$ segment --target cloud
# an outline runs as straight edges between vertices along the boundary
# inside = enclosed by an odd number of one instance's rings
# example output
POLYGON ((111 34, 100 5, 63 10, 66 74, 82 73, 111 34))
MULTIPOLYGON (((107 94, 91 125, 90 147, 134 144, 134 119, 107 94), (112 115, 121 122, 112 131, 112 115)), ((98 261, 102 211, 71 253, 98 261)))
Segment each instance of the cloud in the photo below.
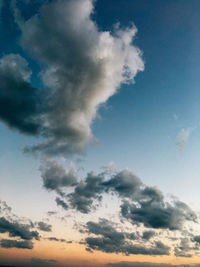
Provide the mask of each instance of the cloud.
POLYGON ((146 227, 158 229, 181 230, 185 221, 191 221, 196 222, 197 218, 195 214, 185 203, 178 201, 172 203, 168 203, 163 201, 159 202, 149 200, 151 201, 142 201, 138 202, 139 206, 134 203, 130 203, 126 201, 121 205, 121 213, 123 217, 127 219, 134 224, 137 223, 142 223, 146 227))
POLYGON ((179 151, 183 152, 186 146, 192 130, 191 128, 187 128, 187 129, 182 128, 178 134, 176 138, 176 144, 179 150, 179 151))
POLYGON ((14 128, 25 134, 32 134, 37 135, 41 130, 40 123, 41 121, 37 114, 42 113, 41 106, 39 108, 39 103, 38 96, 39 90, 31 86, 30 81, 31 70, 29 69, 28 64, 20 55, 10 54, 3 56, 0 60, 0 82, 1 86, 0 95, 0 120, 2 121, 11 128, 14 128))
POLYGON ((41 221, 37 223, 37 225, 38 229, 42 231, 51 232, 52 230, 52 225, 48 224, 44 222, 41 221))
POLYGON ((43 185, 46 189, 50 190, 54 190, 58 193, 62 195, 62 188, 72 186, 76 184, 77 180, 77 173, 74 167, 68 170, 61 165, 60 163, 53 159, 46 159, 43 163, 40 168, 41 175, 43 180, 43 185))
POLYGON ((2 217, 0 217, 0 233, 8 233, 10 237, 19 237, 22 239, 26 240, 30 240, 34 239, 39 240, 39 233, 36 231, 30 231, 31 225, 26 224, 22 224, 16 221, 12 222, 8 221, 6 218, 2 217))
POLYGON ((179 245, 174 248, 174 255, 177 257, 185 257, 189 258, 193 256, 192 251, 199 250, 199 246, 198 242, 193 246, 191 246, 191 240, 189 238, 183 237, 185 238, 181 238, 180 243, 179 245))
POLYGON ((71 241, 67 241, 66 239, 53 237, 47 237, 49 238, 45 238, 50 241, 54 241, 64 243, 70 244, 73 242, 71 241))
POLYGON ((12 211, 11 207, 9 207, 5 201, 0 200, 0 214, 9 213, 7 214, 11 213, 11 209, 12 211))
POLYGON ((198 236, 194 236, 193 240, 198 243, 200 244, 200 235, 196 235, 198 236))
POLYGON ((104 192, 103 180, 104 178, 101 174, 97 175, 93 172, 89 172, 91 173, 88 173, 86 178, 84 181, 80 181, 80 183, 75 187, 74 192, 68 195, 69 201, 72 208, 74 208, 83 213, 88 213, 90 212, 93 207, 94 209, 93 202, 97 200, 97 204, 99 203, 102 198, 101 194, 104 192))
POLYGON ((37 230, 32 230, 32 228, 34 228, 39 227, 48 230, 47 228, 48 224, 41 224, 41 222, 37 223, 34 223, 28 219, 24 218, 21 218, 15 215, 12 211, 11 207, 9 207, 5 201, 0 200, 0 233, 4 234, 8 234, 9 237, 13 237, 17 238, 16 240, 12 239, 1 239, 0 244, 1 247, 6 248, 13 248, 32 249, 34 245, 33 241, 34 239, 38 241, 40 240, 40 236, 37 230))
MULTIPOLYGON (((97 235, 94 237, 86 237, 85 241, 87 245, 90 250, 98 250, 109 253, 122 253, 126 255, 134 254, 149 255, 169 255, 170 248, 159 241, 157 241, 152 245, 148 246, 144 244, 142 245, 129 241, 134 239, 132 233, 120 232, 115 229, 110 222, 102 218, 98 223, 91 222, 91 221, 87 223, 86 228, 88 233, 97 235)), ((136 237, 135 235, 135 239, 137 239, 136 237)))
POLYGON ((49 216, 53 216, 57 214, 57 212, 55 211, 48 211, 47 214, 49 216))
MULTIPOLYGON (((89 172, 84 179, 81 180, 72 186, 66 184, 65 189, 69 187, 74 191, 67 194, 67 191, 61 192, 60 188, 63 188, 60 177, 56 181, 56 176, 57 175, 53 175, 53 182, 55 179, 55 185, 50 187, 55 190, 64 200, 60 198, 56 199, 57 204, 62 206, 64 209, 72 208, 86 214, 97 208, 102 200, 104 194, 115 194, 122 200, 121 209, 121 215, 133 224, 142 224, 146 227, 151 228, 158 229, 181 230, 186 221, 196 222, 197 216, 190 208, 188 205, 178 200, 174 199, 170 201, 166 201, 162 192, 158 188, 145 185, 134 173, 127 169, 113 173, 103 172, 97 174, 94 172, 89 172)), ((78 176, 75 180, 78 181, 78 176)), ((52 179, 49 175, 50 181, 52 179)))
POLYGON ((144 231, 142 237, 144 240, 149 240, 156 235, 156 232, 152 231, 144 231))
POLYGON ((41 151, 47 154, 55 154, 62 153, 66 155, 71 155, 75 153, 82 153, 87 145, 95 140, 90 126, 97 115, 99 107, 115 94, 123 83, 133 83, 137 72, 145 69, 140 50, 132 44, 137 31, 136 27, 132 24, 127 27, 120 28, 119 24, 115 25, 112 31, 101 31, 91 17, 94 9, 94 0, 56 0, 45 2, 36 14, 25 22, 16 3, 14 9, 15 19, 22 33, 20 43, 22 47, 41 67, 40 77, 42 78, 43 88, 38 89, 31 86, 30 79, 31 72, 25 59, 18 55, 11 54, 3 57, 0 61, 0 82, 1 86, 0 103, 0 119, 9 126, 16 129, 25 134, 40 135, 44 141, 32 147, 27 147, 25 151, 41 151))
POLYGON ((191 264, 193 265, 187 264, 179 265, 175 265, 168 263, 159 263, 143 262, 121 262, 117 263, 110 263, 105 266, 110 267, 200 267, 200 264, 191 264))
POLYGON ((57 261, 53 259, 46 259, 36 258, 32 258, 30 261, 31 265, 35 266, 39 266, 37 267, 42 266, 40 267, 47 266, 53 266, 57 265, 57 261))
POLYGON ((65 202, 61 199, 58 197, 55 199, 57 205, 62 207, 64 210, 68 210, 68 206, 66 202, 65 202))
POLYGON ((140 179, 135 175, 127 169, 126 169, 122 171, 113 176, 112 178, 105 182, 103 184, 108 191, 112 190, 113 191, 117 193, 118 193, 119 196, 124 197, 131 197, 136 195, 140 189, 140 188, 142 185, 142 183, 140 179))
POLYGON ((17 241, 18 240, 5 239, 1 239, 0 242, 0 246, 3 248, 14 248, 29 249, 33 249, 33 242, 29 240, 17 241))
POLYGON ((173 115, 173 118, 176 122, 179 118, 179 117, 175 112, 173 115))

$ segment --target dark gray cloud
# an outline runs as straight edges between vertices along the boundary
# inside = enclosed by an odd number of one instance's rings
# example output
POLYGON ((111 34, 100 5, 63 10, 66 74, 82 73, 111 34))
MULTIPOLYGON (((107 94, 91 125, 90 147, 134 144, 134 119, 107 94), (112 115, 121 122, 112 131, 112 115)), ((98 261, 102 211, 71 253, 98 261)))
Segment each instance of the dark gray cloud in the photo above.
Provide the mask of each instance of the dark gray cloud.
POLYGON ((109 191, 111 190, 119 194, 119 196, 123 197, 127 197, 129 198, 137 195, 140 190, 140 188, 142 185, 142 183, 140 179, 135 175, 131 172, 128 170, 126 169, 118 173, 112 177, 107 181, 103 183, 103 184, 108 192, 109 191))
POLYGON ((22 239, 26 240, 30 240, 34 239, 39 240, 39 233, 36 231, 31 231, 32 225, 30 224, 23 224, 16 221, 11 222, 6 219, 7 218, 1 217, 0 218, 0 233, 8 233, 10 237, 19 237, 22 239))
POLYGON ((0 242, 0 246, 3 248, 14 248, 29 249, 33 249, 33 242, 29 240, 17 241, 18 240, 5 239, 1 239, 0 242))
POLYGON ((131 242, 130 240, 133 240, 133 236, 132 233, 120 232, 115 229, 110 222, 104 219, 100 219, 99 223, 92 222, 88 222, 86 225, 87 233, 96 235, 93 237, 86 237, 85 241, 87 245, 90 250, 99 250, 108 253, 122 253, 126 255, 134 254, 149 255, 169 255, 170 249, 169 247, 165 245, 161 242, 156 241, 152 246, 152 244, 148 246, 144 244, 143 245, 131 242))
POLYGON ((47 214, 49 216, 53 216, 57 214, 57 212, 55 211, 48 211, 47 214))
MULTIPOLYGON (((15 267, 45 267, 52 266, 50 267, 58 266, 62 266, 64 265, 60 265, 55 259, 49 259, 35 258, 36 257, 29 259, 25 260, 21 259, 17 259, 14 264, 15 267)), ((9 259, 6 260, 0 259, 0 263, 2 267, 5 266, 13 266, 13 261, 9 259)), ((72 266, 66 265, 64 266, 66 267, 70 267, 72 266)))
MULTIPOLYGON (((158 188, 145 185, 134 173, 127 169, 125 169, 119 172, 111 173, 104 172, 97 174, 94 172, 87 173, 86 178, 78 182, 78 175, 73 171, 68 171, 55 161, 50 162, 49 166, 46 168, 42 167, 42 176, 45 188, 56 191, 63 199, 59 198, 56 198, 56 202, 65 209, 72 208, 84 213, 88 213, 95 209, 100 203, 104 194, 109 193, 117 195, 122 200, 121 209, 121 215, 132 223, 135 224, 142 224, 146 227, 151 228, 158 229, 181 230, 186 221, 197 222, 197 215, 192 211, 188 205, 174 198, 170 201, 166 201, 164 195, 158 188), (69 186, 74 191, 70 193, 66 193, 69 186), (71 178, 69 183, 69 177, 71 178), (56 166, 55 168, 51 166, 56 166)), ((148 239, 147 234, 145 239, 148 239)))
POLYGON ((149 240, 156 235, 156 232, 152 231, 144 231, 142 237, 143 239, 148 240, 149 240))
POLYGON ((58 197, 57 196, 55 200, 57 205, 62 207, 64 210, 68 210, 69 207, 68 207, 67 203, 63 201, 63 200, 58 197))
POLYGON ((46 259, 36 258, 32 258, 29 263, 34 266, 38 266, 38 267, 42 266, 40 267, 47 266, 53 266, 57 265, 58 262, 56 260, 52 259, 46 259))
POLYGON ((48 224, 44 222, 41 221, 37 223, 37 225, 38 229, 42 231, 51 232, 52 230, 52 225, 48 224))
POLYGON ((71 205, 72 208, 74 208, 83 213, 88 213, 90 212, 93 207, 94 209, 93 202, 97 200, 97 205, 102 198, 101 194, 105 191, 105 187, 102 185, 104 177, 101 175, 103 174, 97 175, 93 172, 89 172, 91 173, 88 173, 86 179, 82 181, 75 187, 74 192, 68 195, 69 201, 71 205))
POLYGON ((149 200, 144 202, 142 198, 139 202, 138 200, 139 207, 136 203, 130 203, 126 201, 121 205, 121 213, 123 217, 127 219, 134 224, 135 223, 140 223, 144 224, 144 226, 152 228, 161 229, 180 230, 185 222, 188 221, 196 222, 197 217, 193 211, 184 203, 179 201, 176 201, 172 203, 165 202, 164 200, 158 202, 158 201, 149 200))
POLYGON ((110 263, 105 266, 110 267, 200 267, 200 264, 195 264, 189 265, 191 264, 176 265, 164 263, 160 263, 144 262, 120 262, 118 263, 110 263))
POLYGON ((68 170, 64 167, 60 163, 53 159, 46 159, 43 163, 40 168, 41 175, 43 180, 43 186, 48 190, 54 190, 58 193, 62 195, 62 189, 70 186, 74 186, 77 182, 77 174, 75 168, 72 168, 68 170))
POLYGON ((197 242, 195 245, 192 244, 190 239, 185 237, 186 238, 181 238, 180 243, 179 245, 174 248, 174 255, 177 257, 185 257, 189 258, 193 256, 193 253, 192 252, 199 249, 199 246, 197 242))
MULTIPOLYGON (((23 19, 23 12, 20 12, 20 5, 14 5, 17 1, 13 1, 13 8, 16 21, 21 31, 21 47, 33 57, 41 68, 40 76, 44 87, 40 89, 32 87, 30 80, 31 72, 25 60, 19 55, 6 55, 0 61, 0 82, 1 86, 0 101, 0 119, 9 126, 27 134, 43 136, 44 141, 33 147, 27 147, 25 151, 41 151, 47 154, 54 154, 61 153, 69 155, 76 153, 82 153, 87 145, 95 140, 91 130, 91 125, 97 114, 99 106, 104 103, 116 92, 122 83, 132 83, 138 71, 142 71, 144 67, 140 50, 132 44, 133 39, 136 34, 137 30, 133 24, 126 28, 122 29, 117 24, 112 31, 100 31, 91 16, 94 9, 94 0, 56 0, 52 1, 44 1, 37 13, 27 20, 23 19)), ((31 5, 31 1, 27 1, 27 5, 31 5)))
MULTIPOLYGON (((40 240, 40 236, 37 230, 31 230, 37 227, 38 227, 38 223, 34 223, 31 221, 25 218, 21 218, 15 215, 12 211, 11 207, 9 207, 5 201, 0 200, 0 233, 9 235, 9 237, 15 237, 16 239, 17 240, 11 239, 2 239, 0 245, 0 246, 6 248, 13 248, 32 249, 34 245, 33 241, 34 239, 39 241, 40 240)), ((39 225, 42 226, 44 225, 39 225)))
MULTIPOLYGON (((29 79, 30 79, 31 72, 25 59, 23 59, 20 55, 10 54, 6 55, 0 59, 0 120, 7 124, 9 127, 14 128, 25 134, 32 134, 37 135, 41 130, 41 119, 42 109, 42 105, 40 105, 40 101, 38 98, 39 90, 31 86, 29 79)), ((43 96, 41 94, 40 98, 43 96)))
POLYGON ((12 211, 11 207, 9 207, 5 201, 0 200, 0 214, 2 215, 6 213, 9 213, 7 214, 11 213, 11 209, 12 211))
POLYGON ((49 238, 45 238, 50 241, 54 241, 64 243, 71 244, 72 242, 70 239, 68 242, 68 240, 61 238, 51 237, 47 237, 49 238))
POLYGON ((197 235, 193 237, 193 241, 199 243, 200 245, 200 235, 197 235))
MULTIPOLYGON (((69 207, 77 210, 83 213, 88 213, 96 207, 98 206, 103 196, 103 194, 108 193, 116 194, 122 199, 121 212, 122 217, 127 219, 134 224, 143 224, 145 227, 157 229, 161 229, 178 230, 182 229, 183 225, 186 221, 196 222, 197 218, 196 214, 192 211, 188 205, 178 200, 173 199, 169 202, 166 201, 162 192, 158 188, 145 185, 136 175, 129 170, 125 169, 125 170, 111 174, 107 178, 108 174, 104 172, 97 174, 93 172, 88 173, 85 179, 73 184, 74 192, 66 194, 60 190, 64 188, 64 185, 59 181, 63 181, 60 177, 59 173, 53 172, 53 178, 56 182, 50 186, 44 183, 44 186, 48 189, 50 188, 55 191, 65 199, 65 201, 58 198, 56 200, 57 204, 63 206, 63 208, 68 208, 66 201, 69 203, 69 207)), ((65 183, 65 189, 72 185, 65 183)), ((50 177, 51 172, 48 173, 47 177, 50 177)), ((78 177, 71 179, 77 181, 78 177)), ((43 181, 45 176, 43 170, 43 181)), ((60 165, 58 169, 62 169, 60 165)), ((67 172, 63 169, 63 173, 67 172)))

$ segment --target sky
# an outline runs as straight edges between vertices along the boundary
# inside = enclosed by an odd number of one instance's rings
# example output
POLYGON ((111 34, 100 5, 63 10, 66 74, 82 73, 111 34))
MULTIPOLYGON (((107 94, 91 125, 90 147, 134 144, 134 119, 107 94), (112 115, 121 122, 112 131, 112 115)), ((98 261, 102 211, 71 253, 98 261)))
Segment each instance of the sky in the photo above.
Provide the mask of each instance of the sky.
POLYGON ((0 203, 0 266, 107 267, 200 267, 200 200, 199 196, 200 178, 200 122, 199 109, 200 95, 199 87, 200 55, 199 51, 200 43, 200 4, 199 0, 58 0, 0 0, 0 203))

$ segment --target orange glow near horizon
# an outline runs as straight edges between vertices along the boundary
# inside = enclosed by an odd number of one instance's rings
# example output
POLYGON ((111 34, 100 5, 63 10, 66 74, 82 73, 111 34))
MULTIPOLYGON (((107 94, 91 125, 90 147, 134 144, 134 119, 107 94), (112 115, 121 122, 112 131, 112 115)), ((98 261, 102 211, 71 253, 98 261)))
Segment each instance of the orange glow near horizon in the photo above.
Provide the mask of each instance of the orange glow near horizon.
POLYGON ((84 266, 98 266, 96 267, 104 266, 104 264, 124 261, 131 262, 140 262, 163 263, 170 263, 176 265, 180 264, 184 264, 199 263, 199 257, 187 258, 179 258, 172 256, 156 256, 136 255, 124 256, 126 255, 111 253, 104 253, 99 251, 95 251, 92 253, 86 251, 84 245, 76 244, 55 244, 55 242, 44 240, 46 241, 35 242, 35 247, 31 250, 16 249, 16 248, 9 249, 5 249, 1 248, 1 260, 8 260, 14 264, 16 262, 26 262, 32 258, 49 259, 53 259, 64 265, 71 264, 69 265, 84 266))

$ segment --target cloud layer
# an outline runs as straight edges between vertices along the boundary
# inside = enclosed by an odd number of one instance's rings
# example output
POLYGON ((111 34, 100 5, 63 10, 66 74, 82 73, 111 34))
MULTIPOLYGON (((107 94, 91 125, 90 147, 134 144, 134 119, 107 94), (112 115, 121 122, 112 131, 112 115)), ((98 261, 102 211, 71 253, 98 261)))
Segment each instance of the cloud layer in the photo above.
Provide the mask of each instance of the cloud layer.
POLYGON ((86 226, 87 232, 90 234, 95 234, 95 237, 88 237, 85 239, 87 246, 88 244, 88 249, 93 250, 98 250, 109 253, 122 253, 126 255, 134 254, 147 255, 169 255, 170 251, 170 248, 159 241, 155 241, 154 244, 149 246, 145 244, 145 245, 134 243, 133 244, 132 240, 140 239, 134 233, 130 233, 118 231, 112 226, 110 222, 104 219, 102 219, 97 223, 89 221, 86 226))
MULTIPOLYGON (((66 183, 67 184, 60 183, 61 181, 59 167, 63 173, 67 173, 70 171, 64 170, 63 166, 57 164, 57 177, 55 171, 49 172, 47 171, 55 165, 54 161, 49 161, 49 165, 43 164, 41 168, 42 171, 43 185, 49 191, 49 181, 53 180, 57 181, 56 186, 52 187, 51 189, 58 193, 60 197, 56 199, 57 204, 61 206, 65 209, 72 208, 86 214, 95 209, 101 201, 104 194, 114 194, 120 198, 122 202, 121 207, 121 216, 129 221, 133 224, 142 224, 148 228, 160 229, 181 230, 185 222, 196 222, 197 216, 190 208, 188 205, 176 199, 172 199, 170 202, 165 200, 163 193, 158 188, 145 185, 134 173, 127 169, 125 169, 119 172, 109 173, 104 172, 97 174, 93 172, 88 173, 84 179, 79 180, 78 175, 73 177, 74 185, 66 183)), ((147 240, 151 235, 150 231, 146 236, 147 240)))

